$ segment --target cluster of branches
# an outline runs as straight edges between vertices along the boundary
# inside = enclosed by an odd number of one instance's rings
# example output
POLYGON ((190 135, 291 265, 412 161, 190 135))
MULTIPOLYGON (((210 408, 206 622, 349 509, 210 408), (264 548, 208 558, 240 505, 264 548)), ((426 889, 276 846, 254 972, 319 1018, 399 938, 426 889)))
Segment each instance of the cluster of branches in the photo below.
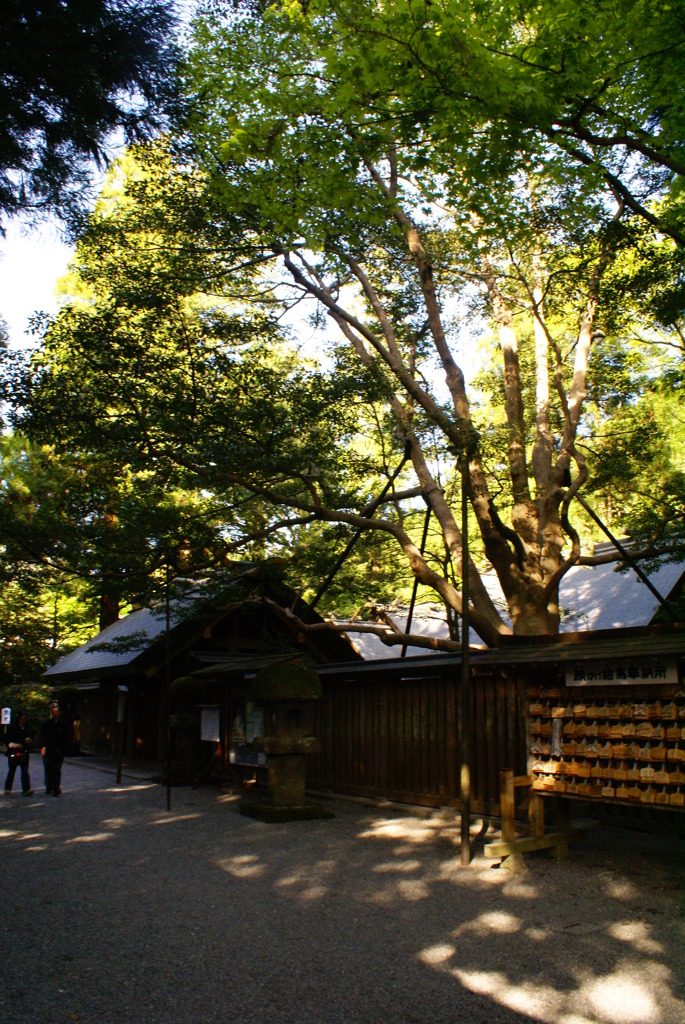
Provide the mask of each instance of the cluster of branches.
POLYGON ((84 517, 94 567, 105 544, 110 587, 136 559, 143 576, 172 561, 179 571, 220 565, 236 557, 279 557, 301 586, 323 577, 352 534, 360 539, 347 605, 416 582, 438 595, 452 617, 463 614, 461 582, 468 572, 472 622, 489 645, 510 633, 551 633, 559 627, 559 583, 573 565, 591 560, 592 527, 575 498, 594 492, 621 525, 643 533, 649 554, 676 554, 682 531, 683 487, 677 436, 667 419, 679 415, 683 327, 681 14, 675 5, 541 1, 531 5, 315 0, 307 5, 209 5, 196 23, 181 82, 191 113, 169 141, 130 152, 112 174, 77 248, 70 302, 46 329, 40 350, 6 369, 15 427, 64 458, 82 458, 87 478, 108 480, 84 517), (327 324, 318 347, 303 352, 280 318, 307 303, 315 325, 327 324), (468 494, 477 540, 467 561, 457 507, 459 457, 468 461, 468 494), (482 578, 483 568, 496 574, 505 609, 482 578), (467 384, 478 345, 482 373, 467 384))
POLYGON ((0 11, 0 224, 13 215, 44 216, 51 214, 71 221, 86 209, 93 166, 103 166, 109 145, 156 135, 177 103, 174 74, 178 52, 172 40, 175 23, 172 5, 158 0, 91 0, 86 3, 70 0, 5 0, 0 11))

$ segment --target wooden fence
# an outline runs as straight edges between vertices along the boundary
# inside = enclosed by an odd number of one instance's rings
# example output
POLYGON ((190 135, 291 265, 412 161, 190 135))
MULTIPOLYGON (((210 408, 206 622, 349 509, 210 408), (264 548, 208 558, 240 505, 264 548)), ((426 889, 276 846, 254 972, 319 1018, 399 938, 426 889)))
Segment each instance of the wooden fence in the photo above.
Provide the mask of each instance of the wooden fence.
MULTIPOLYGON (((459 805, 460 750, 459 743, 459 665, 412 670, 408 662, 406 668, 395 665, 391 668, 322 674, 323 696, 316 709, 315 734, 322 740, 322 753, 311 758, 308 764, 308 785, 313 788, 430 806, 459 805)), ((522 774, 526 769, 526 749, 522 699, 517 682, 494 669, 472 673, 471 742, 472 807, 476 813, 499 813, 499 770, 508 768, 522 774)))

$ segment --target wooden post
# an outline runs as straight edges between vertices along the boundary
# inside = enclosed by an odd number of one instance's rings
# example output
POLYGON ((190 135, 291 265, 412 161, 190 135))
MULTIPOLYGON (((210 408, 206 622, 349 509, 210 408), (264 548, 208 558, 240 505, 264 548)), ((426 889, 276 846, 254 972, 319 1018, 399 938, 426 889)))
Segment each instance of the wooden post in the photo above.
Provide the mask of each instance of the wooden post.
POLYGON ((571 831, 570 822, 570 814, 568 801, 558 797, 555 800, 556 824, 556 830, 560 837, 558 844, 553 852, 557 858, 563 858, 568 852, 568 842, 571 831))
POLYGON ((502 841, 512 843, 515 839, 515 798, 514 773, 510 770, 502 770, 500 774, 500 808, 502 841))
POLYGON ((545 835, 544 809, 543 798, 530 787, 529 794, 528 812, 532 836, 537 839, 541 838, 545 835))
POLYGON ((469 589, 468 582, 469 560, 468 531, 468 450, 465 448, 462 454, 462 584, 461 691, 460 714, 460 746, 461 760, 460 783, 461 813, 461 864, 465 866, 471 862, 470 822, 471 780, 470 767, 471 756, 470 745, 470 706, 471 702, 469 652, 469 589))
POLYGON ((502 846, 508 850, 508 855, 504 858, 502 866, 511 871, 516 872, 521 871, 524 866, 522 854, 519 849, 519 844, 516 840, 515 809, 515 789, 520 780, 515 778, 513 770, 502 770, 500 774, 500 807, 502 842, 502 846))

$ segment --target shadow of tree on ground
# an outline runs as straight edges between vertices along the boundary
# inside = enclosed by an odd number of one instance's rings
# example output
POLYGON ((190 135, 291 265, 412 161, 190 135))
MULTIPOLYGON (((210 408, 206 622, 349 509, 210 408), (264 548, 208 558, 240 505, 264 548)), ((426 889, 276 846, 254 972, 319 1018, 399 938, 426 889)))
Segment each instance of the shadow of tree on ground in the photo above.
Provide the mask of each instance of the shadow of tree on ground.
POLYGON ((84 1024, 188 1024, 317 1024, 381 1022, 396 1024, 679 1024, 685 1019, 683 948, 683 849, 676 839, 609 829, 596 830, 561 863, 539 855, 527 857, 525 873, 511 876, 477 854, 469 868, 459 865, 458 823, 435 814, 421 817, 333 801, 334 820, 268 825, 238 815, 235 799, 212 790, 174 790, 173 811, 166 812, 162 788, 145 784, 118 786, 89 769, 69 768, 61 800, 9 798, 0 804, 0 877, 3 883, 5 919, 24 931, 25 940, 17 945, 6 927, 0 940, 4 969, 0 990, 0 1020, 24 1019, 59 1024, 77 1018, 84 1024))

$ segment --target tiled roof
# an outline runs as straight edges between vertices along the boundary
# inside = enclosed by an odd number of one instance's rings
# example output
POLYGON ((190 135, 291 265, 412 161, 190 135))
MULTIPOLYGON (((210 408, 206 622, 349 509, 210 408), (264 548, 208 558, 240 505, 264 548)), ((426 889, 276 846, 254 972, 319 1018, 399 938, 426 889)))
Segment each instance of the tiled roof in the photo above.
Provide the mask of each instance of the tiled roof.
MULTIPOLYGON (((560 588, 560 604, 562 611, 561 631, 594 630, 645 625, 651 622, 660 607, 659 601, 633 570, 618 572, 613 564, 606 564, 594 567, 574 566, 563 579, 560 588)), ((648 575, 650 582, 665 600, 685 573, 685 565, 673 563, 664 565, 648 575)))
MULTIPOLYGON (((561 632, 593 631, 649 625, 659 608, 659 601, 632 570, 617 572, 614 563, 594 567, 575 567, 568 572, 560 585, 560 604, 562 611, 561 632)), ((155 607, 138 610, 117 621, 85 644, 63 657, 43 674, 48 679, 73 673, 86 674, 130 668, 138 657, 163 636, 166 626, 165 607, 163 603, 155 607)), ((420 605, 415 609, 410 631, 425 636, 443 638, 448 635, 444 610, 438 605, 420 605)), ((402 647, 386 645, 374 634, 350 632, 347 636, 355 650, 367 661, 399 657, 402 647)), ((648 577, 662 597, 667 598, 685 573, 685 564, 665 564, 648 577)), ((504 601, 496 576, 488 574, 483 579, 496 605, 506 618, 504 601)), ((175 627, 188 616, 188 601, 171 602, 171 627, 175 627)), ((390 614, 398 629, 404 632, 407 620, 407 609, 398 609, 390 614)), ((427 655, 432 652, 414 645, 407 648, 407 656, 427 655)), ((470 645, 475 648, 485 646, 472 628, 470 632, 470 645)))
MULTIPOLYGON (((681 626, 657 626, 653 626, 593 631, 569 632, 547 637, 509 637, 499 648, 472 650, 469 655, 472 667, 519 664, 571 664, 578 661, 657 656, 685 657, 685 628, 681 626)), ((316 667, 319 675, 356 678, 365 673, 372 675, 386 671, 394 672, 400 665, 407 679, 421 678, 424 672, 445 669, 451 671, 461 663, 461 650, 451 653, 424 651, 405 659, 391 654, 383 658, 369 659, 362 663, 346 664, 341 663, 316 667)))
MULTIPOLYGON (((648 625, 659 610, 660 602, 633 570, 617 572, 615 563, 608 563, 594 567, 577 566, 570 570, 563 579, 560 588, 561 623, 559 632, 566 633, 625 628, 648 625)), ((422 605, 416 607, 411 626, 411 632, 441 638, 448 636, 445 614, 438 605, 422 605)), ((400 648, 388 646, 372 634, 350 632, 349 637, 354 646, 367 661, 399 656, 400 648)), ((647 576, 660 595, 666 600, 684 575, 685 564, 665 564, 647 576)), ((483 580, 496 605, 507 621, 504 600, 495 574, 486 574, 483 580)), ((389 614, 400 631, 406 630, 407 609, 399 609, 389 614)), ((472 628, 470 639, 471 647, 483 647, 482 641, 472 628)), ((426 649, 413 646, 407 648, 407 655, 431 654, 426 649)))
MULTIPOLYGON (((106 628, 89 641, 70 653, 64 656, 44 673, 44 677, 59 676, 74 673, 91 672, 128 667, 157 640, 163 636, 166 628, 166 617, 165 604, 154 607, 134 611, 106 628)), ((188 606, 171 603, 170 624, 172 628, 181 622, 188 606)))

